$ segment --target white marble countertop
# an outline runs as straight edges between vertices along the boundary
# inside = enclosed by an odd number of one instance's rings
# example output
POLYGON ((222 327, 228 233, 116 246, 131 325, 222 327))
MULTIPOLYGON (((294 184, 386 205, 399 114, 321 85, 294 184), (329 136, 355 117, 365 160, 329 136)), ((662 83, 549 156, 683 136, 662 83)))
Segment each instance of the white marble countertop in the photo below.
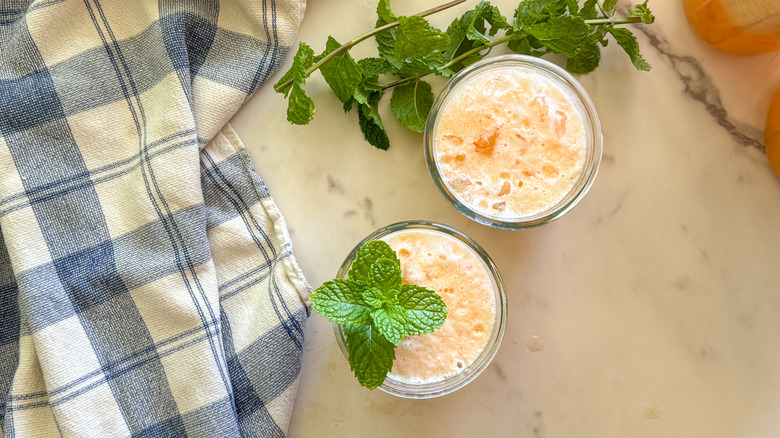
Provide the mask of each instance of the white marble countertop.
MULTIPOLYGON (((600 112, 604 135, 604 155, 599 175, 586 198, 562 219, 534 230, 502 231, 471 222, 449 205, 436 189, 423 161, 422 136, 404 130, 390 115, 386 100, 382 109, 392 145, 388 153, 371 148, 362 138, 354 113, 345 114, 318 74, 307 86, 318 107, 314 122, 302 128, 285 122, 286 102, 270 88, 292 60, 249 101, 232 122, 286 218, 300 267, 314 288, 333 277, 344 256, 364 236, 383 225, 407 219, 435 220, 465 231, 488 250, 503 275, 508 291, 509 319, 503 343, 492 365, 473 383, 449 396, 414 402, 358 386, 338 348, 330 324, 316 313, 309 319, 301 381, 289 433, 291 437, 369 436, 376 437, 421 436, 635 437, 772 437, 780 435, 780 179, 771 173, 762 150, 764 120, 772 93, 780 86, 780 53, 743 58, 716 52, 699 40, 688 26, 679 0, 650 0, 657 23, 637 30, 642 52, 654 68, 650 73, 636 71, 614 41, 603 52, 601 67, 580 79, 600 112), (532 352, 527 344, 534 335, 544 340, 543 351, 532 352)), ((298 37, 320 52, 329 33, 342 42, 373 27, 375 0, 311 0, 298 37)), ((390 2, 398 14, 411 14, 436 5, 441 1, 395 0, 390 2)), ((441 28, 477 2, 472 1, 430 19, 441 28)), ((517 0, 495 1, 505 15, 511 15, 517 0)), ((372 43, 366 43, 354 51, 360 57, 372 55, 372 43)))

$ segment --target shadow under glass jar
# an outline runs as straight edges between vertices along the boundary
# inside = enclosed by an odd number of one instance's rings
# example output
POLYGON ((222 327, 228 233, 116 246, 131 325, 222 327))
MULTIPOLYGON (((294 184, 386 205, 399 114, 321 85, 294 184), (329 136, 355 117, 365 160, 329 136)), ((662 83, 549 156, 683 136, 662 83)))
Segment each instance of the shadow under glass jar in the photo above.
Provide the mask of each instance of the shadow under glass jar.
MULTIPOLYGON (((476 261, 479 265, 476 269, 482 269, 489 280, 495 311, 492 316, 490 333, 482 349, 470 363, 466 363, 453 374, 422 382, 414 382, 394 377, 391 371, 379 389, 390 394, 404 398, 417 399, 432 398, 448 394, 464 386, 475 379, 489 364, 498 351, 505 330, 507 314, 507 301, 503 282, 495 265, 483 248, 464 234, 448 226, 432 222, 422 221, 405 221, 386 226, 372 233, 357 245, 345 259, 338 272, 338 278, 346 278, 359 249, 368 241, 389 239, 411 233, 422 232, 436 239, 442 239, 446 244, 463 250, 473 257, 468 258, 476 261)), ((338 344, 345 358, 349 358, 345 336, 341 326, 334 323, 334 330, 338 344)), ((453 315, 454 310, 448 307, 449 314, 453 315)), ((402 259, 402 271, 405 265, 402 259)), ((442 291, 436 290, 442 296, 442 291)))
MULTIPOLYGON (((470 219, 486 225, 506 229, 523 229, 541 225, 559 218, 571 209, 585 196, 597 175, 602 153, 602 137, 600 121, 594 105, 582 85, 570 74, 559 66, 539 58, 522 55, 503 55, 482 60, 465 68, 449 80, 433 103, 424 132, 424 148, 427 165, 437 188, 455 208, 470 219), (491 98, 489 87, 475 88, 493 76, 526 75, 535 84, 542 83, 557 96, 563 96, 561 101, 575 114, 551 111, 550 117, 562 117, 564 125, 580 119, 582 136, 577 142, 585 143, 577 153, 582 155, 580 170, 569 175, 559 176, 551 172, 556 178, 565 179, 567 186, 560 194, 561 189, 527 212, 514 214, 500 213, 492 207, 505 205, 503 196, 513 191, 531 190, 534 182, 539 182, 547 178, 547 168, 530 170, 522 167, 523 154, 541 156, 554 164, 555 158, 546 158, 538 151, 528 153, 526 146, 534 141, 521 134, 518 114, 528 110, 536 102, 513 102, 508 105, 497 103, 495 109, 509 115, 503 119, 496 118, 483 124, 472 107, 461 108, 463 120, 457 119, 464 131, 474 126, 474 133, 499 120, 497 131, 501 130, 503 136, 497 139, 487 132, 475 142, 462 144, 464 153, 457 155, 444 155, 440 143, 447 133, 442 131, 442 121, 452 105, 466 93, 481 93, 488 102, 491 98), (478 187, 474 184, 482 185, 481 177, 500 181, 499 175, 505 175, 504 186, 494 190, 478 201, 468 190, 481 190, 487 193, 487 187, 478 187), (504 162, 490 162, 484 152, 488 149, 491 154, 494 146, 491 142, 499 143, 496 149, 504 148, 504 162), (474 163, 482 167, 477 180, 451 170, 459 168, 465 169, 474 163), (455 164, 442 164, 447 158, 455 164), (523 189, 522 178, 528 178, 523 189), (515 163, 507 163, 506 158, 511 158, 515 163)), ((535 126, 525 123, 524 132, 535 136, 535 126)))

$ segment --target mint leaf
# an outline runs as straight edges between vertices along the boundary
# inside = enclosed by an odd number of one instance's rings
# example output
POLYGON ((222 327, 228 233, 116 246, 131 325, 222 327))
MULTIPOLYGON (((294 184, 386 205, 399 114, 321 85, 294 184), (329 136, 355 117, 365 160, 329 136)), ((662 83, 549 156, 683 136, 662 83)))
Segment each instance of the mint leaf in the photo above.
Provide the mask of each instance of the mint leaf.
POLYGON ((389 139, 378 112, 378 106, 370 104, 361 104, 358 111, 359 125, 366 141, 373 146, 382 150, 387 150, 389 147, 389 139))
MULTIPOLYGON (((280 79, 274 86, 276 89, 289 80, 297 82, 305 83, 306 79, 306 75, 305 70, 311 66, 314 62, 314 51, 305 43, 300 41, 298 50, 295 55, 291 67, 280 79)), ((280 92, 286 97, 290 94, 290 89, 288 88, 280 92)))
MULTIPOLYGON (((374 36, 377 43, 380 56, 395 67, 400 67, 401 63, 395 56, 394 51, 397 28, 392 28, 379 33, 374 36)), ((378 28, 397 21, 397 18, 391 9, 388 0, 380 0, 377 7, 377 14, 378 18, 375 27, 378 28)))
POLYGON ((394 250, 386 242, 379 240, 374 240, 364 243, 356 254, 355 260, 352 264, 348 273, 348 277, 353 280, 360 280, 368 284, 370 280, 371 267, 373 263, 382 258, 386 258, 392 260, 400 266, 400 262, 394 250))
POLYGON ((609 27, 607 30, 615 39, 619 45, 623 48, 630 58, 633 64, 638 70, 649 71, 651 67, 639 52, 639 46, 635 37, 627 28, 619 28, 609 27))
POLYGON ((597 41, 593 41, 581 49, 574 57, 567 57, 566 70, 574 74, 585 74, 594 70, 599 65, 601 54, 597 41))
POLYGON ((379 76, 388 73, 392 70, 392 66, 386 59, 371 57, 359 60, 358 64, 361 68, 363 72, 363 86, 368 81, 376 82, 379 76))
POLYGON ((377 7, 377 12, 378 18, 382 23, 382 25, 390 23, 396 21, 397 18, 392 9, 390 5, 389 0, 379 0, 377 7))
MULTIPOLYGON (((364 301, 373 309, 377 309, 382 307, 385 303, 385 297, 383 292, 379 288, 373 287, 367 289, 363 291, 361 295, 364 301)), ((395 295, 392 296, 395 297, 395 295)))
MULTIPOLYGON (((453 21, 447 29, 447 34, 450 39, 450 43, 444 55, 447 60, 459 56, 476 47, 490 42, 488 35, 493 36, 501 29, 510 29, 511 26, 497 8, 486 1, 481 1, 474 10, 467 11, 463 16, 453 21), (488 24, 490 28, 488 32, 487 28, 488 24)), ((452 68, 457 71, 483 57, 482 54, 457 63, 452 68)))
POLYGON ((545 49, 539 49, 544 46, 542 45, 532 37, 528 35, 513 39, 507 44, 509 49, 516 53, 533 56, 541 56, 547 53, 545 49))
POLYGON ((392 369, 393 362, 395 358, 395 346, 389 341, 375 328, 370 325, 363 325, 359 326, 342 326, 346 339, 349 364, 360 384, 369 389, 374 389, 383 383, 387 375, 392 369))
MULTIPOLYGON (((363 77, 363 73, 362 69, 354 59, 349 55, 348 51, 343 51, 329 60, 320 67, 321 72, 325 80, 339 100, 344 103, 351 99, 355 91, 360 84, 363 77)), ((326 50, 319 56, 322 57, 331 53, 342 45, 332 37, 329 36, 326 45, 326 50)))
POLYGON ((381 297, 386 303, 390 303, 395 300, 395 296, 402 283, 402 279, 400 265, 395 257, 393 258, 382 257, 372 263, 369 273, 369 279, 368 284, 369 288, 376 288, 383 293, 381 297))
POLYGON ((405 331, 406 336, 413 336, 432 332, 441 326, 444 322, 448 314, 446 305, 440 296, 435 292, 431 290, 420 286, 408 284, 404 284, 401 289, 397 297, 399 305, 405 309, 407 320, 405 331))
POLYGON ((510 29, 511 27, 506 18, 501 14, 499 9, 486 1, 481 1, 477 6, 473 17, 467 29, 467 35, 470 40, 485 43, 491 42, 487 35, 494 36, 500 30, 510 29), (491 26, 488 32, 487 30, 486 23, 491 26))
POLYGON ((546 22, 537 24, 528 29, 528 32, 553 52, 562 54, 568 57, 574 57, 581 50, 583 43, 586 43, 590 34, 590 26, 586 23, 582 17, 574 16, 562 16, 552 18, 546 22))
POLYGON ((372 310, 370 315, 374 325, 384 337, 394 345, 398 345, 406 336, 406 328, 409 323, 407 318, 405 309, 398 305, 388 305, 381 308, 372 310))
POLYGON ((315 106, 313 101, 305 92, 302 85, 296 81, 292 84, 288 101, 287 119, 290 123, 298 125, 307 125, 313 118, 315 106))
POLYGON ((291 123, 299 125, 304 125, 309 123, 313 119, 314 109, 314 102, 305 92, 304 87, 306 80, 306 70, 314 64, 314 52, 306 43, 300 42, 298 50, 293 59, 292 66, 274 86, 277 88, 291 79, 292 85, 283 91, 284 96, 288 98, 287 120, 291 123))
POLYGON ((366 287, 365 283, 360 282, 349 279, 337 279, 323 283, 310 297, 313 309, 334 323, 356 325, 367 324, 371 322, 370 313, 371 309, 364 301, 361 293, 366 287))
POLYGON ((446 62, 443 53, 448 47, 450 42, 447 34, 431 26, 424 18, 417 16, 399 17, 398 21, 400 24, 395 33, 394 57, 403 64, 416 58, 425 60, 427 63, 441 66, 446 62))
POLYGON ((593 19, 597 18, 598 14, 597 9, 597 0, 586 0, 581 9, 579 10, 578 15, 585 19, 593 19))
POLYGON ((615 12, 618 0, 604 0, 602 6, 605 11, 608 15, 612 15, 615 12))
POLYGON ((411 82, 404 84, 398 86, 394 89, 390 104, 392 112, 403 125, 416 132, 422 133, 424 129, 434 98, 431 87, 427 82, 418 79, 411 82))
POLYGON ((567 0, 525 0, 520 3, 515 11, 513 28, 516 32, 540 22, 544 22, 552 17, 564 15, 567 7, 567 0))
POLYGON ((443 67, 445 64, 443 56, 439 52, 427 57, 414 57, 406 59, 400 66, 394 69, 394 73, 402 77, 408 77, 416 75, 426 75, 431 73, 446 77, 451 77, 454 73, 452 69, 443 67))
POLYGON ((636 6, 628 11, 630 16, 636 16, 641 17, 641 21, 646 24, 651 24, 654 22, 655 18, 647 6, 649 0, 645 0, 645 2, 636 6))

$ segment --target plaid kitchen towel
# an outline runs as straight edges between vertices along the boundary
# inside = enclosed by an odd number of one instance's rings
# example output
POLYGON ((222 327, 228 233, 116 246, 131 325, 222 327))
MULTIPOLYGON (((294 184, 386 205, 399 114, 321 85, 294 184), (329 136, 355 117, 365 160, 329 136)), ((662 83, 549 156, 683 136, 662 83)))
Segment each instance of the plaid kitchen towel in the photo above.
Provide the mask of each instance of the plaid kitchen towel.
POLYGON ((285 225, 260 177, 252 171, 249 157, 227 121, 287 55, 303 14, 305 0, 0 0, 0 435, 12 437, 85 436, 103 437, 224 436, 283 436, 287 430, 301 366, 304 323, 308 313, 308 285, 294 262, 285 225))

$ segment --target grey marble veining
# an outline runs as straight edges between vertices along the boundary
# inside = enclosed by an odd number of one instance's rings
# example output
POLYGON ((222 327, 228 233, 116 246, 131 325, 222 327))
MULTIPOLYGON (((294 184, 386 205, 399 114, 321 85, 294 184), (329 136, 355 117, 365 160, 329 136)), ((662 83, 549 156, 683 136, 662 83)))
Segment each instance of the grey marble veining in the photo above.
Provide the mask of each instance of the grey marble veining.
POLYGON ((739 144, 748 147, 755 147, 764 153, 763 131, 746 125, 730 117, 720 98, 719 90, 702 64, 694 56, 678 54, 668 41, 658 34, 647 27, 637 27, 638 32, 644 35, 647 43, 661 54, 663 58, 669 62, 685 88, 685 94, 701 103, 720 126, 724 128, 739 144))

